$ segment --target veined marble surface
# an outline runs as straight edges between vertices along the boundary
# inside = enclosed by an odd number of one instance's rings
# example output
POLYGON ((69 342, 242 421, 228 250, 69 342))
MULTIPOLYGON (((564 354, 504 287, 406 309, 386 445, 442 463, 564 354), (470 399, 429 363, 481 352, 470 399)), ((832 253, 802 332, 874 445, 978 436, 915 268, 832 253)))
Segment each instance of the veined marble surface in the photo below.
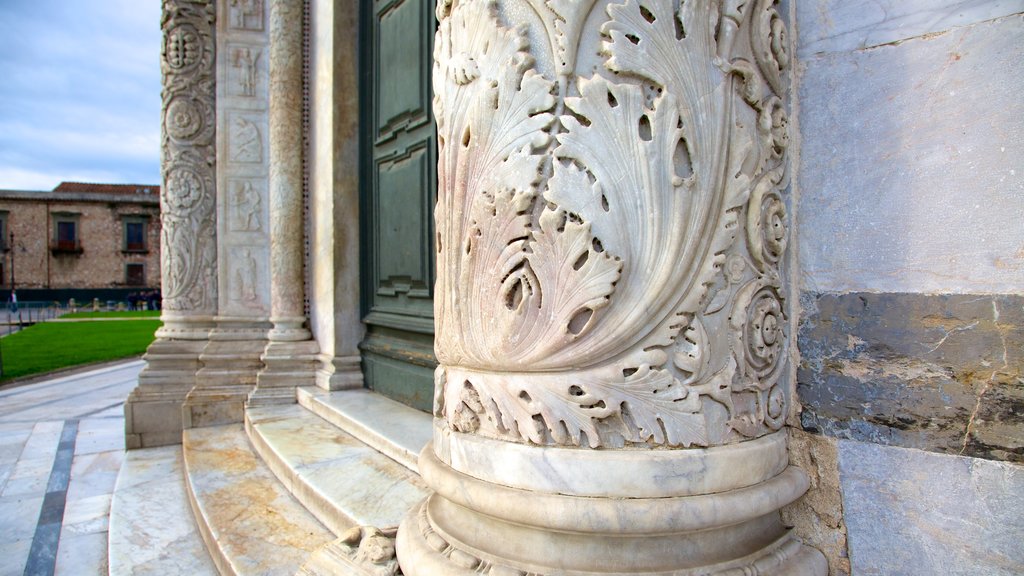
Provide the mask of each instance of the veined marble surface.
POLYGON ((874 50, 836 53, 806 60, 799 87, 801 138, 797 239, 802 289, 812 292, 866 292, 988 294, 1021 292, 1024 275, 1024 154, 1024 115, 1020 114, 1021 80, 1024 75, 1024 17, 1018 14, 874 50))
POLYGON ((334 535, 297 501, 291 495, 253 451, 241 423, 186 430, 183 436, 183 448, 189 488, 199 528, 215 563, 221 572, 239 575, 292 576, 313 551, 334 539, 334 535))
POLYGON ((852 2, 848 0, 817 0, 796 3, 799 32, 797 39, 799 57, 804 57, 819 53, 858 50, 947 30, 1024 11, 1024 0, 877 0, 870 2, 852 2))
POLYGON ((356 389, 329 393, 317 388, 308 387, 297 390, 299 403, 369 446, 416 472, 419 453, 432 438, 432 419, 430 415, 365 389, 356 389))
POLYGON ((206 550, 189 507, 184 482, 184 470, 180 445, 131 451, 127 454, 119 477, 110 512, 110 576, 172 575, 215 576, 217 571, 206 550))
POLYGON ((410 471, 299 405, 249 408, 246 417, 253 443, 268 465, 297 498, 338 536, 353 526, 372 526, 382 529, 395 528, 412 507, 429 494, 421 479, 410 471))

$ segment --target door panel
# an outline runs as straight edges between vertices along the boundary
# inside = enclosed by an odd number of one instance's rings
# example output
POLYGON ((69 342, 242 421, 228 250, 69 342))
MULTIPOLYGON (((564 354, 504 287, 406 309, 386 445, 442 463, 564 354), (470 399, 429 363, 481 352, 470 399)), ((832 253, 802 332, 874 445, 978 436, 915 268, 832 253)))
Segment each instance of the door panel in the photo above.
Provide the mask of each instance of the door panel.
POLYGON ((431 114, 430 80, 433 31, 436 27, 431 0, 364 0, 362 75, 362 184, 362 243, 363 313, 368 335, 362 344, 364 377, 368 387, 420 409, 430 411, 433 385, 433 309, 432 296, 434 280, 433 209, 436 196, 436 133, 431 114))

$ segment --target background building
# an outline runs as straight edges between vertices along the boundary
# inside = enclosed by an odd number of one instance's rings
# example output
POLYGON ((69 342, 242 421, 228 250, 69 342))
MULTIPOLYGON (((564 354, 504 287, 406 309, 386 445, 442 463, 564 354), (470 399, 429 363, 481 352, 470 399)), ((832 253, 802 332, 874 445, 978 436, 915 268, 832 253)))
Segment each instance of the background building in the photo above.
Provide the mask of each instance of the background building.
POLYGON ((8 300, 13 276, 19 301, 66 302, 70 297, 81 303, 94 299, 123 301, 133 292, 157 290, 160 286, 160 229, 159 186, 149 185, 63 182, 52 191, 0 190, 0 245, 3 249, 0 279, 2 299, 8 300))

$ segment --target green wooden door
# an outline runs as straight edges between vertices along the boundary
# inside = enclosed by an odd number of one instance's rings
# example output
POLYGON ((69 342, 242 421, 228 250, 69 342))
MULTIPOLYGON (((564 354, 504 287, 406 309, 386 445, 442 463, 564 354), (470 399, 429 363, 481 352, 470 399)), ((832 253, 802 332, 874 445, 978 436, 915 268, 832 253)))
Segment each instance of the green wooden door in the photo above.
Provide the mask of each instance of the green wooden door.
POLYGON ((362 345, 364 377, 369 388, 428 412, 431 407, 435 359, 433 353, 433 310, 432 295, 434 282, 433 211, 436 195, 436 132, 432 117, 430 80, 433 36, 436 26, 432 0, 364 0, 362 6, 362 158, 362 285, 364 321, 368 332, 362 345))

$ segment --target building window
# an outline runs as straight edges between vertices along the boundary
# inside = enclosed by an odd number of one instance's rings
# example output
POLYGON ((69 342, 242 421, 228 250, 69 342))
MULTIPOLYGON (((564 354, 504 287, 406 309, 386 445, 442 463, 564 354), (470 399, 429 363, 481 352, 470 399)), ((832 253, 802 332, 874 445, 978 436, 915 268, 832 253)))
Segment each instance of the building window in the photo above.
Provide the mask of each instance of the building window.
POLYGON ((146 222, 140 219, 130 219, 124 221, 123 243, 123 250, 127 252, 147 252, 146 237, 146 222))
POLYGON ((78 226, 78 214, 54 214, 54 233, 52 251, 56 253, 78 253, 82 252, 79 235, 78 226))
POLYGON ((145 286, 145 268, 144 264, 138 263, 130 263, 126 265, 125 284, 129 286, 145 286))
POLYGON ((10 239, 8 237, 9 233, 7 218, 9 213, 6 211, 0 211, 0 251, 6 252, 9 248, 8 244, 10 239))

